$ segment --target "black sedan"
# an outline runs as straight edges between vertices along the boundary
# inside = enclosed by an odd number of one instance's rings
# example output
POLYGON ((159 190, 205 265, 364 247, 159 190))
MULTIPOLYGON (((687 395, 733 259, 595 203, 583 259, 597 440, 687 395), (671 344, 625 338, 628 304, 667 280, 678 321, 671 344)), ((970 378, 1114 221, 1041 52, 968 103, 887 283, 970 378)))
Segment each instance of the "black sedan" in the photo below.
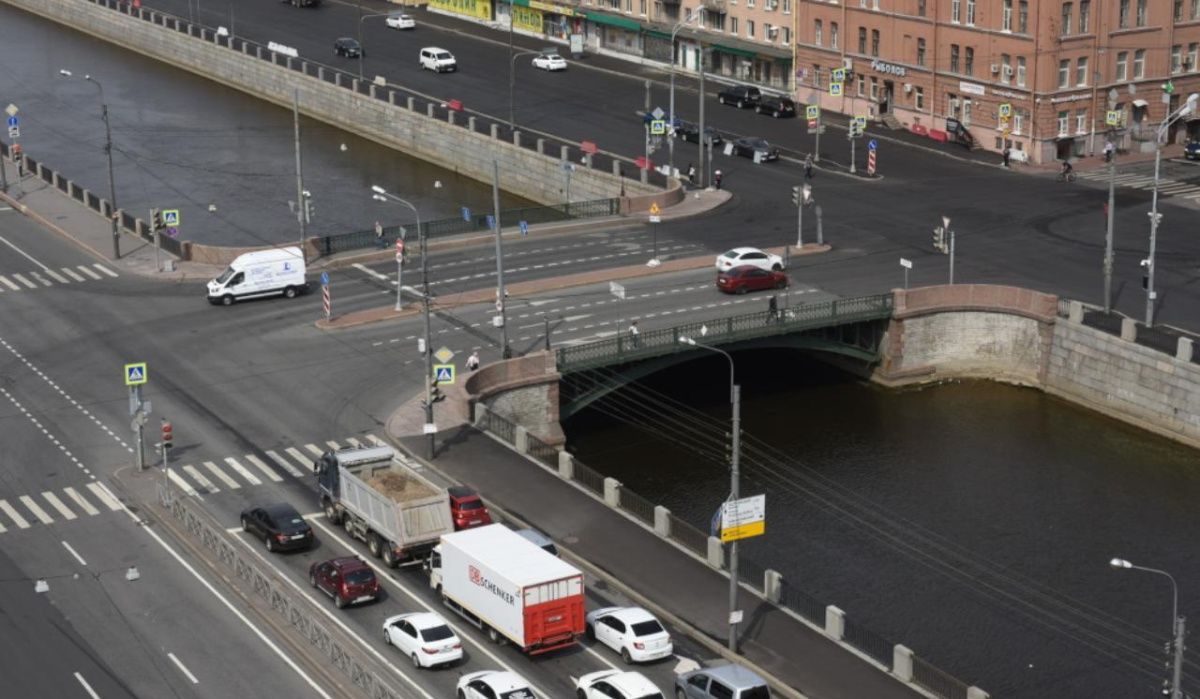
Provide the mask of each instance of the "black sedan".
POLYGON ((761 162, 777 160, 779 156, 779 152, 777 148, 768 143, 765 139, 756 137, 740 138, 733 142, 733 154, 753 159, 757 158, 761 162))
MULTIPOLYGON (((680 122, 675 131, 677 138, 692 143, 699 143, 700 137, 700 130, 697 124, 689 122, 680 122)), ((723 141, 721 135, 714 128, 705 126, 705 143, 711 142, 714 147, 720 145, 723 141)))
POLYGON ((1189 160, 1200 160, 1200 140, 1189 140, 1186 144, 1184 150, 1185 158, 1189 160))
POLYGON ((242 530, 263 540, 268 551, 307 549, 313 544, 314 538, 313 531, 294 507, 286 503, 277 503, 246 509, 241 514, 240 519, 242 530))
POLYGON ((349 58, 356 58, 365 55, 360 44, 355 38, 343 37, 336 40, 334 46, 334 55, 343 56, 349 58))

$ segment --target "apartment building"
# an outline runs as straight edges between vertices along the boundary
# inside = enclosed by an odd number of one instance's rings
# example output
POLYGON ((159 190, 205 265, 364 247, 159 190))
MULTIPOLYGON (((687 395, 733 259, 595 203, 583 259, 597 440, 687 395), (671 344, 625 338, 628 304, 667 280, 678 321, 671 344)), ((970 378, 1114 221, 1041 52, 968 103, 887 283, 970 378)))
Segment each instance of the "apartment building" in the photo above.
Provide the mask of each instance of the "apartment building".
MULTIPOLYGON (((1036 163, 1100 152, 1106 138, 1113 138, 1121 149, 1152 150, 1157 124, 1192 92, 1200 91, 1200 0, 797 0, 796 99, 836 111, 878 118, 909 127, 943 130, 974 146, 999 151, 1006 147, 1036 163), (847 69, 843 82, 833 80, 837 67, 847 69), (1110 115, 1120 117, 1117 128, 1109 127, 1110 115)), ((1172 142, 1183 138, 1185 133, 1200 134, 1200 120, 1182 120, 1169 131, 1172 142)))

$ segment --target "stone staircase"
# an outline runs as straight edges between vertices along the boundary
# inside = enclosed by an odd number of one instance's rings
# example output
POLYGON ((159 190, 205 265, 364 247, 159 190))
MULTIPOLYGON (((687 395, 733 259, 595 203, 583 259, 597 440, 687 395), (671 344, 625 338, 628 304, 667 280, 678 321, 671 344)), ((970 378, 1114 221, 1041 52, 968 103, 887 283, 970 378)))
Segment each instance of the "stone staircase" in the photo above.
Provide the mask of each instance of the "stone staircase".
POLYGON ((894 116, 894 114, 888 112, 881 115, 880 120, 889 130, 900 130, 905 128, 898 118, 894 116))

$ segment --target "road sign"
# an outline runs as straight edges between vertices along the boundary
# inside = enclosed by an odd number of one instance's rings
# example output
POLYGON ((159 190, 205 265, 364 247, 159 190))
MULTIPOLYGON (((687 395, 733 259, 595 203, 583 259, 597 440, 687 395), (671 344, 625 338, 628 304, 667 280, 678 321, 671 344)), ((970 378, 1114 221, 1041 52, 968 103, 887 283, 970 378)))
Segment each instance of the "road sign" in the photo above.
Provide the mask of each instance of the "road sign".
POLYGON ((18 117, 14 115, 7 118, 7 126, 11 128, 19 126, 19 121, 18 117))
POLYGON ((1106 124, 1109 126, 1119 126, 1121 119, 1121 112, 1117 110, 1108 110, 1106 113, 1106 124))
POLYGON ((853 119, 856 128, 860 134, 864 132, 866 128, 867 124, 867 116, 855 116, 853 119))
POLYGON ((161 213, 164 226, 179 226, 181 223, 181 219, 179 210, 171 209, 164 209, 161 213))
POLYGON ((396 255, 398 260, 402 259, 404 250, 404 242, 401 238, 396 240, 395 249, 396 255))
POLYGON ((519 228, 521 236, 527 236, 529 231, 528 221, 522 220, 519 223, 519 228))
POLYGON ((846 72, 845 68, 836 68, 831 71, 832 82, 836 82, 840 83, 845 81, 846 76, 846 72))
POLYGON ((320 278, 320 283, 323 285, 328 286, 330 282, 329 275, 327 271, 322 271, 320 278))
POLYGON ((1002 118, 1007 118, 1011 116, 1012 112, 1012 107, 1011 103, 1003 103, 999 105, 999 116, 1002 118))
POLYGON ((464 221, 469 222, 471 221, 471 213, 469 207, 463 206, 461 209, 461 214, 464 221))
POLYGON ((131 386, 142 385, 148 382, 148 377, 147 364, 143 362, 138 363, 124 364, 125 386, 131 386))
POLYGON ((758 495, 723 503, 721 513, 721 527, 720 538, 723 543, 765 534, 765 495, 758 495))
POLYGON ((912 261, 905 258, 900 258, 899 262, 902 267, 906 269, 912 269, 913 265, 912 261))
POLYGON ((625 289, 623 285, 614 281, 610 281, 610 293, 615 297, 624 300, 625 298, 625 289))
POLYGON ((658 215, 661 211, 656 201, 652 203, 648 212, 652 215, 658 215))
POLYGON ((829 95, 835 97, 839 97, 843 95, 843 83, 840 81, 834 81, 829 84, 829 95))
POLYGON ((877 139, 871 139, 868 143, 868 148, 871 152, 877 150, 878 144, 877 139))
POLYGON ((10 125, 7 130, 10 139, 15 139, 20 137, 20 132, 19 127, 10 125))
POLYGON ((454 356, 454 352, 447 347, 441 346, 434 354, 435 360, 436 358, 440 364, 448 364, 454 356))
POLYGON ((809 120, 815 120, 819 118, 820 112, 820 107, 817 105, 806 105, 806 118, 809 120))
POLYGON ((652 135, 662 135, 666 133, 666 121, 661 119, 655 119, 650 122, 650 131, 652 135))
POLYGON ((666 114, 660 107, 655 107, 655 109, 651 112, 651 116, 656 120, 662 120, 666 114))
POLYGON ((440 385, 453 385, 455 382, 455 365, 451 364, 438 364, 433 367, 435 381, 440 385))
POLYGON ((14 117, 19 111, 18 107, 14 104, 9 103, 5 109, 5 113, 10 117, 14 117))

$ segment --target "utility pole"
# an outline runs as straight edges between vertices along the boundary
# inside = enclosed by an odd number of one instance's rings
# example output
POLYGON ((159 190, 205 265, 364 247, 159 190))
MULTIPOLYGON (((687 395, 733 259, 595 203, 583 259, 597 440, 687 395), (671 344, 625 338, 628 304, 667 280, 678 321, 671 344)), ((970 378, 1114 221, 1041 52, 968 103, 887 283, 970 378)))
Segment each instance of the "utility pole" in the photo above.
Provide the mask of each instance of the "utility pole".
MULTIPOLYGON (((0 191, 7 193, 8 189, 7 173, 6 170, 7 166, 2 156, 0 156, 0 191)), ((11 146, 8 151, 11 157, 11 146)))
POLYGON ((705 158, 705 143, 706 139, 705 118, 705 50, 701 42, 699 65, 699 100, 698 109, 699 113, 698 160, 699 167, 698 169, 699 185, 702 189, 707 186, 708 179, 705 175, 706 171, 705 158))
POLYGON ((297 214, 300 230, 300 247, 303 261, 307 263, 306 241, 307 237, 307 203, 303 184, 299 113, 298 109, 299 91, 295 89, 293 96, 294 144, 297 194, 297 214))
POLYGON ((1184 699, 1184 694, 1181 687, 1183 662, 1185 646, 1184 642, 1185 636, 1185 617, 1177 616, 1175 620, 1175 633, 1173 641, 1173 657, 1172 690, 1172 699, 1184 699))
POLYGON ((856 144, 857 138, 856 127, 852 126, 849 130, 848 135, 850 142, 850 157, 849 172, 852 174, 856 174, 856 144))
POLYGON ((820 136, 823 130, 823 126, 822 122, 823 118, 820 111, 818 111, 814 148, 813 157, 813 163, 820 163, 820 136))
POLYGON ((427 458, 433 460, 435 453, 435 446, 436 430, 433 414, 433 398, 432 394, 433 370, 432 365, 430 293, 428 275, 428 262, 426 233, 418 218, 419 247, 421 256, 423 309, 425 342, 424 351, 425 400, 424 404, 425 420, 424 430, 428 436, 427 445, 427 458))
POLYGON ((505 290, 503 267, 502 230, 499 203, 498 170, 498 161, 493 160, 493 196, 495 239, 495 249, 497 268, 497 309, 500 321, 502 358, 509 359, 512 355, 508 340, 506 316, 505 290))
MULTIPOLYGON (((740 496, 739 490, 740 480, 740 386, 735 383, 731 387, 732 419, 731 492, 730 501, 736 503, 740 496)), ((728 649, 733 652, 737 652, 737 625, 734 621, 734 615, 737 608, 737 602, 739 581, 738 574, 738 542, 736 539, 730 543, 730 562, 729 566, 730 576, 729 602, 730 618, 728 641, 728 649)))
POLYGON ((1112 298, 1112 282, 1114 243, 1115 201, 1115 147, 1112 156, 1108 165, 1109 179, 1105 244, 1105 253, 1103 262, 1104 284, 1104 312, 1107 314, 1111 312, 1112 298))
POLYGON ((396 244, 397 278, 397 290, 395 311, 402 311, 402 292, 403 286, 402 281, 402 277, 404 254, 404 247, 405 229, 401 225, 398 239, 396 244))
POLYGON ((648 167, 650 161, 650 120, 652 116, 650 111, 651 107, 651 80, 646 80, 644 84, 644 114, 647 115, 643 118, 644 134, 644 152, 645 162, 648 167))
POLYGON ((955 233, 952 227, 949 231, 949 284, 954 285, 955 257, 955 233))

